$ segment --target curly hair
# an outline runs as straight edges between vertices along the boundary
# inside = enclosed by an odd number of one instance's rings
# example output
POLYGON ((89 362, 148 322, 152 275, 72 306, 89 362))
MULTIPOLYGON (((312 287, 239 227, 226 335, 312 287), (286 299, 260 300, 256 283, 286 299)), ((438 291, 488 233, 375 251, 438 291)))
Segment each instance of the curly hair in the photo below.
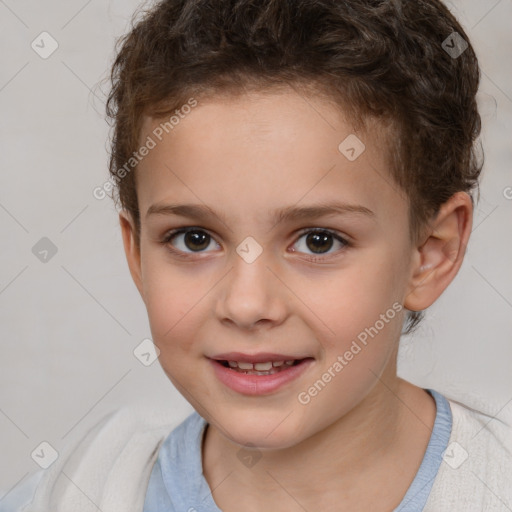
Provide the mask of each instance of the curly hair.
MULTIPOLYGON (((464 30, 442 2, 437 0, 164 0, 134 13, 129 32, 117 41, 116 54, 109 77, 112 86, 106 105, 107 119, 114 126, 109 164, 116 204, 128 211, 135 223, 137 245, 140 237, 140 218, 135 182, 136 162, 133 155, 138 146, 143 115, 161 117, 184 105, 191 96, 208 98, 215 94, 242 94, 249 89, 261 90, 292 86, 331 99, 355 123, 365 127, 370 119, 381 121, 393 143, 388 145, 391 177, 408 198, 410 235, 412 240, 417 241, 428 222, 437 215, 441 205, 457 191, 466 191, 474 202, 471 192, 476 187, 483 163, 479 157, 476 141, 480 133, 481 123, 476 102, 480 73, 475 53, 464 30), (455 47, 456 36, 461 51, 454 53, 447 50, 455 47), (126 172, 127 161, 133 161, 133 172, 126 172)), ((422 311, 408 311, 406 334, 412 332, 424 316, 422 311)))

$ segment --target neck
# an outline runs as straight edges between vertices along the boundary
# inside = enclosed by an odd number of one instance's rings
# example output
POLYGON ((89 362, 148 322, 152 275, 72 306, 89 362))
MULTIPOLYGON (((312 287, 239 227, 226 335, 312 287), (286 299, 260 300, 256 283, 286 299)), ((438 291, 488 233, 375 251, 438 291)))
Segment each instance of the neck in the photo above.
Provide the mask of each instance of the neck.
POLYGON ((286 449, 266 451, 258 463, 249 468, 242 465, 236 456, 241 447, 232 442, 210 424, 204 438, 203 455, 204 475, 209 484, 216 502, 226 512, 236 510, 241 496, 251 498, 251 511, 280 510, 275 503, 282 503, 282 510, 308 510, 319 509, 322 503, 328 510, 341 509, 341 504, 352 510, 385 510, 398 505, 414 477, 427 447, 435 417, 435 402, 425 391, 398 378, 393 370, 393 375, 382 377, 367 396, 347 414, 326 428, 298 444, 286 449))

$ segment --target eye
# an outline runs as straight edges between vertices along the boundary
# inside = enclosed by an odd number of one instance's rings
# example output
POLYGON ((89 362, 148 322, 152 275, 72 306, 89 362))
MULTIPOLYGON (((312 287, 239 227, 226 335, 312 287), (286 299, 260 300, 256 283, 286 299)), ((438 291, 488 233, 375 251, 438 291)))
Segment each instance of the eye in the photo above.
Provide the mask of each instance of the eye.
POLYGON ((325 229, 308 229, 301 232, 300 236, 296 244, 300 249, 293 249, 293 252, 299 251, 304 252, 308 250, 312 251, 313 255, 320 255, 328 254, 327 252, 337 243, 341 245, 340 249, 350 246, 349 242, 335 232, 325 229), (304 238, 304 241, 300 241, 304 238))
POLYGON ((211 242, 214 242, 213 238, 205 231, 199 228, 193 227, 188 228, 180 228, 167 233, 162 243, 178 246, 176 250, 171 247, 168 248, 173 252, 195 253, 202 252, 211 245, 211 242), (176 239, 175 245, 170 242, 175 241, 176 239), (187 251, 188 248, 190 252, 187 251))
MULTIPOLYGON (((173 230, 165 235, 162 244, 166 245, 170 251, 180 256, 186 257, 191 254, 205 252, 213 244, 219 246, 208 232, 198 227, 188 227, 173 230)), ((300 236, 294 245, 298 246, 298 249, 292 249, 292 252, 305 252, 308 250, 312 251, 312 256, 322 256, 326 254, 330 256, 327 252, 337 244, 341 245, 340 250, 351 245, 348 241, 335 232, 326 229, 316 228, 308 228, 299 233, 300 236)))

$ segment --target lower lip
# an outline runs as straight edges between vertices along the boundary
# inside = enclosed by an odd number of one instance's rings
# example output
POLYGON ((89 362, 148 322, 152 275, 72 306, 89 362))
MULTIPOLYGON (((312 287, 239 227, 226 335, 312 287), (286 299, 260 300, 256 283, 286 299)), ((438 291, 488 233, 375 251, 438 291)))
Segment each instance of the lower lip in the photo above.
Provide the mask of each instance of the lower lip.
POLYGON ((269 394, 281 388, 285 385, 301 376, 314 361, 313 359, 306 359, 294 366, 291 366, 277 373, 270 375, 252 375, 241 373, 224 366, 220 362, 211 359, 215 374, 222 383, 231 389, 241 394, 255 396, 269 394))

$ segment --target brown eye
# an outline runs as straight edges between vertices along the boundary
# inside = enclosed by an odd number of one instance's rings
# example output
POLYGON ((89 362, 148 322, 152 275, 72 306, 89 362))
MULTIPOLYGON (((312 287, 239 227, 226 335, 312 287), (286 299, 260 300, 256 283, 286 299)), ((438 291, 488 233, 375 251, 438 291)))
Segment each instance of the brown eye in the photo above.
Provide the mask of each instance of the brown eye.
POLYGON ((191 228, 187 229, 180 229, 172 232, 167 235, 164 242, 170 244, 181 252, 201 252, 208 248, 213 240, 209 234, 203 230, 195 228, 191 228))
POLYGON ((190 231, 185 234, 184 239, 184 243, 187 248, 191 248, 193 250, 197 249, 198 250, 202 250, 208 247, 209 243, 210 236, 204 232, 198 231, 190 231))
MULTIPOLYGON (((328 230, 323 230, 319 229, 313 230, 309 229, 302 232, 302 233, 295 245, 299 247, 293 251, 296 252, 303 252, 316 255, 322 255, 327 254, 333 247, 336 243, 340 245, 339 249, 342 249, 350 245, 344 238, 335 233, 328 230)), ((332 251, 333 255, 337 251, 332 251)))
POLYGON ((324 232, 313 232, 308 234, 306 238, 306 244, 309 249, 316 253, 322 253, 328 251, 333 245, 333 237, 330 233, 324 232))

